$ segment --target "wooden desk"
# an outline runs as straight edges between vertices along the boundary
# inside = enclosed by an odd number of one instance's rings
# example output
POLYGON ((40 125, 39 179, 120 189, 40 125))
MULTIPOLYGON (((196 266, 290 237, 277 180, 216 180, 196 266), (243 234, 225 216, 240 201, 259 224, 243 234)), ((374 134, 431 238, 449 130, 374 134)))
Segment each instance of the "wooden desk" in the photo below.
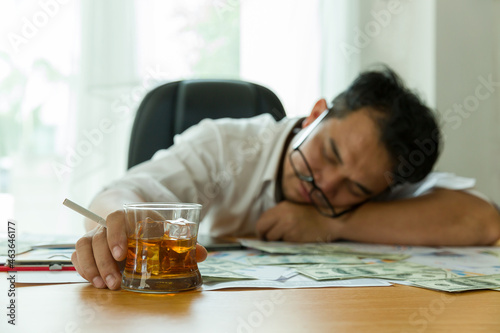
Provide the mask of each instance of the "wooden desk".
POLYGON ((0 273, 1 332, 134 332, 138 333, 157 332, 364 332, 500 332, 500 291, 481 291, 451 294, 404 286, 353 288, 330 288, 283 290, 282 289, 188 292, 175 295, 149 295, 123 291, 98 290, 87 284, 39 285, 16 285, 16 327, 7 324, 6 310, 8 282, 6 273, 0 273))

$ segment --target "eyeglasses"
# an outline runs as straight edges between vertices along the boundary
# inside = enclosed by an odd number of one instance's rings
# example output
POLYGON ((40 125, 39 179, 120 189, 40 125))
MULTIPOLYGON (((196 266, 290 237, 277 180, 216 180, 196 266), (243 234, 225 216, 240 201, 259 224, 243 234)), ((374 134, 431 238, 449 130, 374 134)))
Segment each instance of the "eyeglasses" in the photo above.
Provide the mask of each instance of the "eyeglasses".
POLYGON ((299 148, 311 133, 326 116, 329 112, 328 108, 316 119, 308 126, 299 138, 293 145, 293 149, 289 156, 292 167, 297 177, 301 180, 309 183, 313 187, 309 193, 311 200, 315 207, 322 215, 333 218, 337 218, 345 214, 354 210, 367 201, 364 201, 340 212, 336 212, 324 193, 317 185, 314 180, 313 173, 303 153, 299 148))

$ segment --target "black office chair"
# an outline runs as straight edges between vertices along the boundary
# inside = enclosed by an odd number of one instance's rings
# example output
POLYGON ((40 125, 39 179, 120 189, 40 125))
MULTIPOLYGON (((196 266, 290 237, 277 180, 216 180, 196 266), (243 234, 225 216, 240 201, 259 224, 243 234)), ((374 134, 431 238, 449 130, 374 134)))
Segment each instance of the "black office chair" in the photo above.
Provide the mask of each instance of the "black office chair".
POLYGON ((173 143, 173 137, 205 118, 213 119, 226 117, 235 118, 246 118, 269 112, 277 121, 286 116, 283 106, 276 95, 268 89, 262 86, 248 82, 233 80, 187 80, 168 83, 160 86, 149 92, 139 106, 135 119, 130 140, 128 162, 128 168, 150 159, 156 151, 170 147, 173 143))

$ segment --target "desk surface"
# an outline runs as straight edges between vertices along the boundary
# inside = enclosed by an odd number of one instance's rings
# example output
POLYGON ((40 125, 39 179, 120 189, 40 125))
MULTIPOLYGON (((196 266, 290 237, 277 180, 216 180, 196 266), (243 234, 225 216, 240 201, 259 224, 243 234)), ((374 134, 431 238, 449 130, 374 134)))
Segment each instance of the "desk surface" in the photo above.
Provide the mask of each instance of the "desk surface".
POLYGON ((16 327, 7 324, 6 310, 8 282, 6 273, 0 273, 0 297, 2 306, 0 332, 154 332, 158 330, 172 332, 357 332, 500 332, 500 291, 479 291, 451 294, 404 286, 351 288, 329 288, 282 290, 271 289, 263 290, 245 290, 189 292, 173 295, 147 295, 124 291, 98 290, 87 284, 39 285, 16 285, 16 327))

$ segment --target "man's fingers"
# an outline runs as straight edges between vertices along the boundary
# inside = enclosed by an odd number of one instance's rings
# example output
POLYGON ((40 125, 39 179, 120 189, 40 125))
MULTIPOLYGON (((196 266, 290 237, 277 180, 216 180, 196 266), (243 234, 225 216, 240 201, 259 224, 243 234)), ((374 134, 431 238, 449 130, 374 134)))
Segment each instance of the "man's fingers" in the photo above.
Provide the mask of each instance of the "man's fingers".
MULTIPOLYGON (((75 247, 76 253, 72 257, 76 257, 76 266, 79 274, 93 284, 97 288, 105 288, 106 285, 100 276, 99 271, 96 265, 94 258, 94 254, 92 248, 92 240, 93 236, 96 231, 104 228, 99 226, 99 227, 93 230, 86 235, 79 239, 76 243, 75 247)), ((75 260, 73 263, 75 264, 75 260)))
POLYGON ((196 260, 197 262, 201 262, 205 260, 206 259, 208 254, 206 249, 201 245, 200 244, 196 244, 196 260))
POLYGON ((268 240, 267 234, 268 234, 271 229, 272 229, 276 222, 276 219, 272 216, 275 214, 271 214, 270 210, 264 212, 259 219, 256 224, 256 232, 258 237, 265 240, 268 240))
POLYGON ((117 211, 107 216, 106 222, 107 224, 107 229, 101 226, 97 227, 78 240, 75 247, 75 252, 72 256, 72 261, 79 274, 90 282, 97 288, 119 289, 121 282, 121 275, 118 265, 116 261, 122 261, 126 256, 127 241, 125 219, 125 214, 121 211, 117 211))
POLYGON ((88 280, 85 276, 81 268, 80 267, 78 260, 77 252, 76 251, 72 253, 71 260, 76 270, 84 279, 88 280))
POLYGON ((283 229, 279 223, 275 223, 266 233, 265 235, 265 239, 268 241, 278 241, 283 240, 285 230, 283 230, 283 229))
POLYGON ((109 250, 112 254, 113 258, 117 261, 121 261, 126 258, 127 248, 127 233, 125 215, 123 211, 119 210, 112 213, 108 215, 106 219, 107 229, 107 243, 109 247, 109 250))
POLYGON ((92 246, 95 260, 100 276, 106 284, 109 289, 115 290, 120 288, 121 280, 121 274, 118 267, 117 263, 110 252, 107 240, 107 230, 103 228, 94 235, 92 241, 92 246))

